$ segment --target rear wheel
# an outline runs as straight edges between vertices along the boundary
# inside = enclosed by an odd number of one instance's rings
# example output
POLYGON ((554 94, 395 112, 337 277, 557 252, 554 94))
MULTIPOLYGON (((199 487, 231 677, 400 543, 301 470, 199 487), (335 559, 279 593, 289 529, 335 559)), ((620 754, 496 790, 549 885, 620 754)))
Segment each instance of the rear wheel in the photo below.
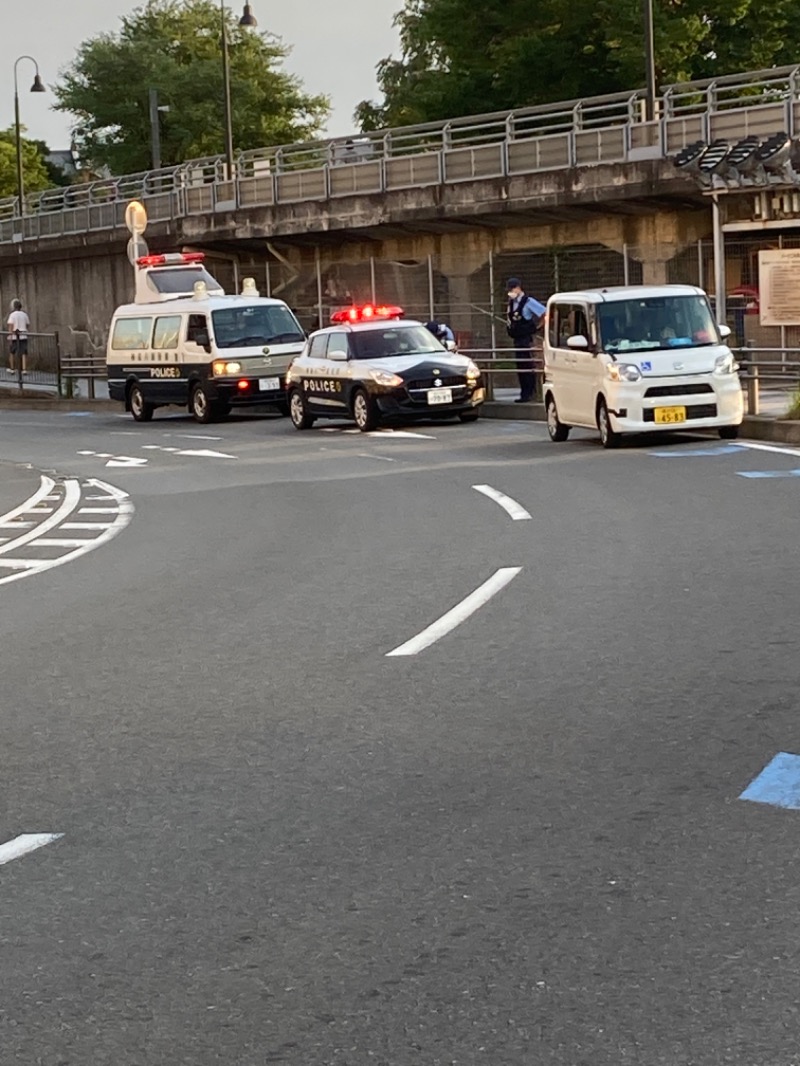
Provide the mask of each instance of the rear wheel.
POLYGON ((353 401, 353 416, 356 426, 363 432, 368 432, 373 430, 379 425, 379 416, 374 403, 363 389, 359 389, 355 394, 353 401))
POLYGON ((316 420, 309 414, 303 397, 299 390, 295 389, 291 393, 289 399, 289 408, 288 412, 294 427, 298 430, 305 430, 310 429, 316 420))
POLYGON ((719 435, 722 440, 733 440, 738 438, 740 426, 724 426, 719 428, 719 435))
POLYGON ((611 424, 610 417, 605 400, 600 398, 597 409, 597 424, 600 436, 602 446, 607 449, 611 449, 617 447, 621 438, 614 430, 611 424))
POLYGON ((547 397, 546 408, 547 427, 550 438, 553 442, 562 442, 567 441, 571 427, 560 422, 555 401, 552 395, 547 397))
POLYGON ((148 422, 152 420, 155 407, 152 403, 146 402, 139 385, 133 385, 130 390, 129 395, 129 403, 131 414, 135 421, 140 422, 148 422))
POLYGON ((198 423, 205 424, 213 422, 216 412, 215 406, 207 394, 202 384, 196 384, 193 389, 190 397, 189 406, 190 413, 198 423))

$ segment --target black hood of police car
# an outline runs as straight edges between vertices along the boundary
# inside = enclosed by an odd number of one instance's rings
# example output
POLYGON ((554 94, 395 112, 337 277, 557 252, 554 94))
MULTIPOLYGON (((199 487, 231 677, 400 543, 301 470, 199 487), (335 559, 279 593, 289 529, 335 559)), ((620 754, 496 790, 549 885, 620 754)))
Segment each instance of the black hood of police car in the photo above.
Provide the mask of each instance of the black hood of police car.
POLYGON ((426 358, 412 366, 405 366, 400 370, 391 365, 395 361, 390 359, 381 361, 381 368, 398 375, 407 385, 411 382, 422 382, 433 385, 438 381, 443 385, 455 383, 452 379, 458 379, 459 384, 466 379, 467 366, 463 358, 457 361, 450 358, 440 359, 426 358))

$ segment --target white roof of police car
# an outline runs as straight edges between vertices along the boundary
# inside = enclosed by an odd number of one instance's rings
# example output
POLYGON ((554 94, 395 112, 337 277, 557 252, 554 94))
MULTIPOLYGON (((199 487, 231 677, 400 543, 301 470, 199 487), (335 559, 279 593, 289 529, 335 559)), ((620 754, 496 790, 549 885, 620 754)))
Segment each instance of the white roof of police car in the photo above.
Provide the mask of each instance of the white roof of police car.
POLYGON ((681 296, 705 296, 704 290, 695 286, 682 284, 664 285, 612 286, 602 288, 556 293, 550 297, 548 303, 574 302, 595 303, 617 302, 623 300, 681 296))
POLYGON ((134 303, 118 306, 115 315, 130 314, 140 316, 149 312, 160 315, 170 313, 200 313, 240 306, 263 305, 287 307, 284 301, 276 298, 260 297, 237 294, 225 295, 216 295, 210 294, 200 299, 190 296, 178 296, 162 301, 156 300, 146 303, 134 303))
POLYGON ((368 321, 350 321, 331 324, 313 332, 311 337, 324 333, 340 331, 344 328, 357 332, 367 332, 372 329, 385 329, 389 327, 406 326, 424 326, 424 324, 416 320, 395 318, 375 318, 368 321))

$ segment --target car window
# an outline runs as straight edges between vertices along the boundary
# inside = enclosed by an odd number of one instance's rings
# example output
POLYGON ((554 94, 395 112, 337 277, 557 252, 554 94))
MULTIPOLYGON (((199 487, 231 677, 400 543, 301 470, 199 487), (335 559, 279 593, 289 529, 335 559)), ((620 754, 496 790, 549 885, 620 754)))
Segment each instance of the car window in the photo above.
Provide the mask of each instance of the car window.
POLYGON ((552 347, 567 348, 567 340, 572 336, 581 335, 591 342, 591 335, 586 308, 581 304, 559 303, 551 308, 549 320, 549 342, 552 347))
POLYGON ((351 356, 356 359, 367 360, 397 357, 407 355, 419 355, 430 354, 439 356, 447 350, 424 326, 410 325, 387 326, 383 328, 355 331, 351 335, 351 356))
POLYGON ((141 318, 121 318, 116 321, 113 331, 111 345, 112 350, 141 350, 149 347, 153 321, 151 317, 141 318))
POLYGON ((219 349, 225 349, 305 341, 305 334, 289 308, 278 304, 244 304, 213 311, 212 316, 216 344, 219 349))
POLYGON ((174 316, 163 316, 156 319, 153 340, 153 347, 159 349, 174 349, 178 347, 181 322, 181 315, 174 316))
POLYGON ((328 334, 317 334, 311 338, 308 354, 310 358, 325 358, 328 342, 328 334))
POLYGON ((206 315, 202 314, 191 314, 188 319, 187 336, 187 341, 197 342, 198 334, 203 333, 207 335, 208 329, 208 324, 206 315))

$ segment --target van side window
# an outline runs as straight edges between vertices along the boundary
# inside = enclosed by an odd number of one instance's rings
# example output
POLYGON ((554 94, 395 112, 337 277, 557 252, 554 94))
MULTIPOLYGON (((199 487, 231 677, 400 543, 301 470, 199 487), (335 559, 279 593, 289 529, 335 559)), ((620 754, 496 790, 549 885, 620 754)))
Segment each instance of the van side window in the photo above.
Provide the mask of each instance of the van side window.
POLYGON ((187 341, 198 343, 198 334, 204 334, 203 340, 208 337, 208 323, 206 314, 190 314, 188 319, 187 332, 187 341))
POLYGON ((328 344, 328 334, 319 334, 312 338, 309 349, 309 358, 325 358, 328 344))
POLYGON ((115 322, 111 341, 111 350, 141 350, 149 348, 153 321, 151 317, 145 318, 120 318, 115 322))
POLYGON ((552 347, 566 348, 568 338, 577 335, 581 335, 591 342, 590 329, 586 310, 582 305, 568 304, 559 304, 554 307, 553 320, 550 327, 550 343, 552 347))
POLYGON ((177 315, 173 316, 163 316, 156 319, 153 340, 153 347, 157 349, 176 349, 178 346, 181 321, 181 316, 177 315))
POLYGON ((553 349, 559 347, 559 305, 554 304, 549 307, 548 314, 548 342, 553 349))

